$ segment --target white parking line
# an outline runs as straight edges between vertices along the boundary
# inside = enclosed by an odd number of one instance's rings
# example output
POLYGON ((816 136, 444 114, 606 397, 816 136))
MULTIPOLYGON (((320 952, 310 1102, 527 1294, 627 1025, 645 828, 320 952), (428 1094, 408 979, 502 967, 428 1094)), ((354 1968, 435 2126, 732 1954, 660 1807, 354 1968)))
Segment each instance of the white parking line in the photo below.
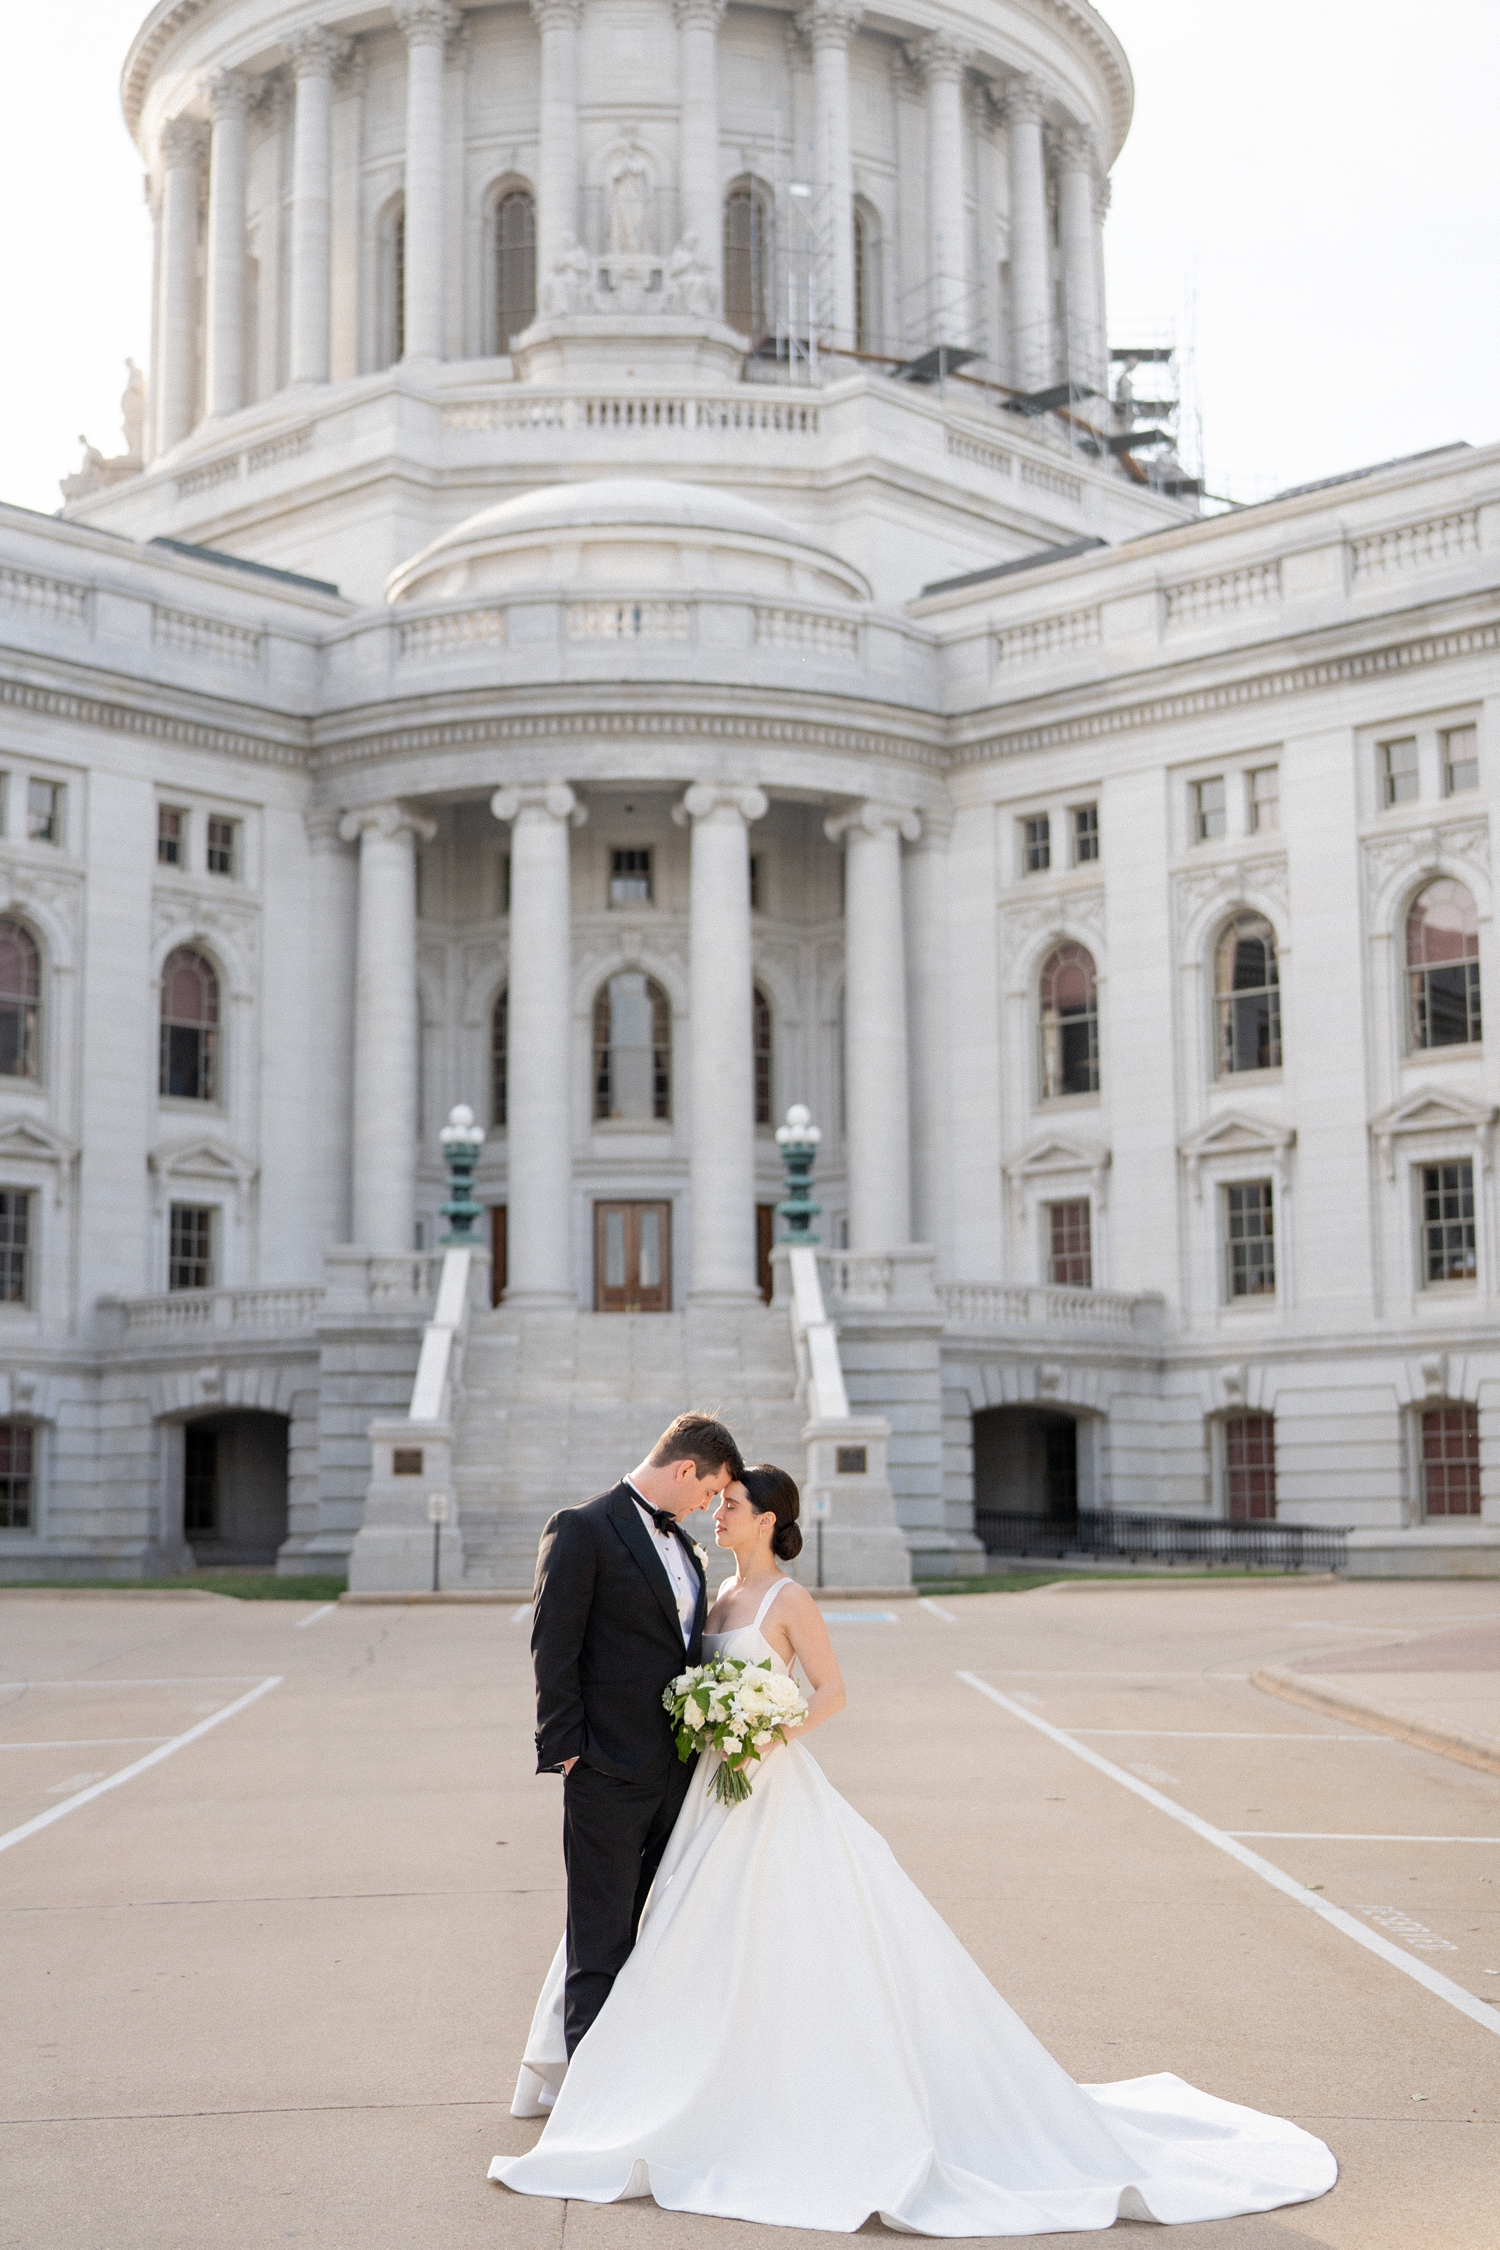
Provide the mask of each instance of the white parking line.
POLYGON ((0 1681, 0 1690, 33 1690, 201 1686, 238 1683, 257 1680, 259 1675, 194 1675, 165 1678, 139 1678, 117 1679, 100 1678, 76 1680, 41 1678, 29 1680, 0 1681))
POLYGON ((1263 1839, 1416 1843, 1436 1844, 1451 1843, 1467 1843, 1500 1845, 1500 1837, 1440 1835, 1359 1834, 1327 1832, 1231 1831, 1226 1833, 1238 1837, 1254 1837, 1263 1839))
POLYGON ((826 1622, 832 1623, 837 1622, 876 1622, 894 1624, 898 1622, 896 1614, 888 1611, 838 1611, 825 1609, 822 1614, 826 1622))
POLYGON ((1224 1732, 1208 1730, 1159 1730, 1108 1728, 1069 1728, 1062 1731, 1073 1737, 1127 1737, 1135 1739, 1234 1740, 1358 1743, 1379 1746, 1394 1739, 1366 1733, 1343 1735, 1288 1731, 1266 1732, 1224 1732))
POLYGON ((338 1605, 329 1603, 321 1606, 309 1615, 297 1620, 294 1629, 303 1629, 318 1622, 322 1618, 333 1613, 338 1605))
POLYGON ((949 1624, 956 1624, 957 1620, 953 1614, 931 1598, 921 1597, 918 1604, 921 1609, 949 1624))
POLYGON ((1005 1695, 974 1673, 960 1672, 956 1676, 1003 1709, 1211 1844, 1291 1900, 1304 1906, 1496 2036, 1500 2036, 1500 2011, 1394 1944, 1247 1848, 1241 1841, 1204 1820, 1005 1695))
POLYGON ((108 1747, 154 1745, 172 1739, 163 1737, 120 1737, 116 1738, 79 1738, 56 1741, 0 1742, 0 1751, 37 1750, 53 1750, 78 1747, 108 1747))
POLYGON ((0 1837, 0 1851, 7 1850, 75 1810, 142 1773, 237 1714, 281 1684, 281 1675, 261 1679, 250 1691, 175 1738, 168 1739, 139 1760, 71 1796, 63 1802, 0 1837))
POLYGON ((1451 1623, 1500 1621, 1500 1611, 1476 1613, 1457 1613, 1437 1619, 1415 1620, 1389 1620, 1383 1623, 1366 1625, 1322 1620, 1287 1621, 1290 1629, 1366 1633, 1385 1633, 1398 1630, 1433 1632, 1445 1630, 1451 1623))

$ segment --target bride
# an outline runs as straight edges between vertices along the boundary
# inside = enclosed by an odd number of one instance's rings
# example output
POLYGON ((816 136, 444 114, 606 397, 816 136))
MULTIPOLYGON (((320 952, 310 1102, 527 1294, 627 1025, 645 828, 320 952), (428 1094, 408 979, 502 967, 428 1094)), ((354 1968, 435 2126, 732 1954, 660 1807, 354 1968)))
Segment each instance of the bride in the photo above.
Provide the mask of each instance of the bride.
POLYGON ((710 1612, 703 1653, 800 1668, 811 1694, 797 1738, 763 1753, 748 1802, 726 1808, 711 1800, 712 1758, 700 1757, 641 1921, 637 1943, 569 2067, 563 2035, 563 1947, 552 1964, 532 2024, 512 2114, 549 2117, 529 2154, 494 2159, 489 2176, 524 2194, 603 2202, 650 2195, 666 2209, 852 2234, 873 2214, 897 2231, 936 2236, 1018 2236, 1109 2228, 1117 2218, 1189 2223, 1267 2210, 1323 2195, 1338 2175, 1331 2151, 1297 2126, 1204 2094, 1168 2073, 1095 2088, 1074 2083, 992 1987, 877 1834, 836 1792, 801 1739, 844 1708, 843 1681, 816 1601, 777 1567, 801 1551, 798 1488, 783 1470, 762 1465, 728 1487, 715 1516, 716 1539, 738 1565, 710 1612))

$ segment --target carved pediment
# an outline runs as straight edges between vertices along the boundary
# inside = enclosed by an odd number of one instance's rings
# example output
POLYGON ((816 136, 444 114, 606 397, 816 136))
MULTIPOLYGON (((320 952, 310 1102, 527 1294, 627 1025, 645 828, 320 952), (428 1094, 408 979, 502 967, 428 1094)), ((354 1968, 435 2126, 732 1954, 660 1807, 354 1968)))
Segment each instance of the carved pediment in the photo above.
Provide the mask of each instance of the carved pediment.
POLYGON ((1024 1211, 1028 1194, 1044 1191, 1051 1180, 1077 1180, 1079 1173, 1088 1175, 1096 1191, 1102 1194, 1106 1174, 1111 1161, 1110 1149, 1100 1144, 1062 1133, 1043 1133, 1002 1168, 1024 1211))
POLYGON ((54 1193, 56 1202, 62 1203, 72 1167, 80 1154, 78 1145, 42 1120, 22 1116, 11 1118, 0 1125, 0 1161, 11 1164, 44 1163, 55 1167, 54 1193))
POLYGON ((1179 1156, 1187 1165, 1196 1195, 1201 1195, 1202 1170, 1206 1162, 1220 1160, 1239 1162, 1252 1159, 1271 1162, 1279 1176, 1284 1174, 1285 1160, 1296 1139, 1295 1129, 1251 1114, 1233 1111, 1218 1114, 1179 1143, 1179 1156))
POLYGON ((1417 1087, 1369 1120, 1369 1131, 1382 1155, 1388 1177, 1394 1177, 1396 1140, 1409 1136, 1462 1135, 1475 1147, 1485 1170, 1490 1165, 1491 1133, 1497 1114, 1496 1104, 1476 1100, 1448 1086, 1417 1087))
POLYGON ((182 1178, 240 1190, 248 1186, 257 1178, 258 1166, 220 1136, 205 1135, 191 1140, 161 1144, 148 1154, 148 1167, 158 1183, 182 1178))

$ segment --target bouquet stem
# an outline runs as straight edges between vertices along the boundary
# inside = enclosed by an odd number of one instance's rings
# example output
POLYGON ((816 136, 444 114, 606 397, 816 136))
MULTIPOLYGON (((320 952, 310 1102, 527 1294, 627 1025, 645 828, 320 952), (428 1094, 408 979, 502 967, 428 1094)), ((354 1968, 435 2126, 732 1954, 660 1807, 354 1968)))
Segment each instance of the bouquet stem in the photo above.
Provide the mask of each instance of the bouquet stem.
POLYGON ((713 1783, 713 1795, 716 1801, 731 1806, 747 1801, 752 1793, 752 1784, 744 1772, 724 1762, 720 1764, 713 1783))

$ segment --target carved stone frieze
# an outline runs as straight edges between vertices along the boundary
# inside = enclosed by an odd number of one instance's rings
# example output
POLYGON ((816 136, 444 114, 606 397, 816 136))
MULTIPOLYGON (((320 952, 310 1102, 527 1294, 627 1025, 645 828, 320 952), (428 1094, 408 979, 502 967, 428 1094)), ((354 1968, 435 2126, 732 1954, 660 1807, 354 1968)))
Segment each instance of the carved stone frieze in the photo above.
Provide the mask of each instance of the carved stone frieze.
POLYGON ((1179 939, 1185 939, 1208 909, 1218 906, 1226 907, 1252 899, 1268 899, 1284 912, 1289 912, 1288 868, 1285 853, 1243 858, 1178 872, 1172 879, 1174 917, 1179 939))

